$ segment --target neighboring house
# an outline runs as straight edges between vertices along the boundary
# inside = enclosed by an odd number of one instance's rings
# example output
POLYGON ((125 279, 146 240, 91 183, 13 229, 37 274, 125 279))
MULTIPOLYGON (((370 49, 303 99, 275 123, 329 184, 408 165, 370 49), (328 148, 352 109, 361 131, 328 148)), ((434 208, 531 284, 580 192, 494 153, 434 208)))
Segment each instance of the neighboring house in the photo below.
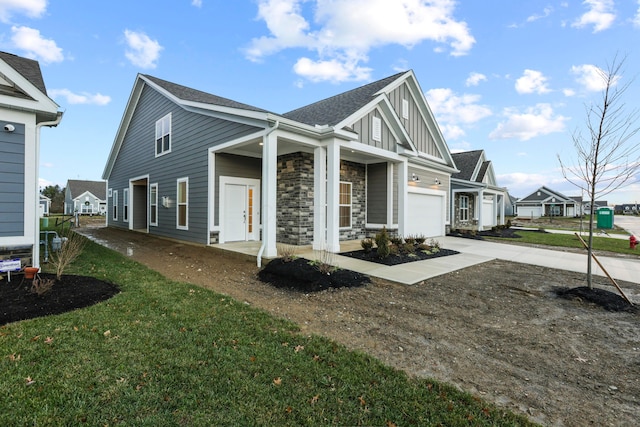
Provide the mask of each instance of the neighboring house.
POLYGON ((485 229, 504 224, 505 208, 508 198, 507 189, 497 186, 494 169, 491 161, 487 160, 484 150, 473 150, 475 151, 462 152, 451 154, 459 171, 451 176, 452 223, 451 227, 455 229, 471 229, 480 231, 485 229))
MULTIPOLYGON (((594 203, 594 212, 597 212, 598 209, 602 207, 608 207, 608 202, 606 201, 600 201, 596 200, 594 203)), ((591 210, 591 202, 588 200, 584 201, 583 202, 583 211, 585 214, 589 214, 591 210)))
POLYGON ((505 205, 505 215, 511 217, 516 216, 517 209, 516 206, 517 198, 508 193, 507 196, 507 201, 505 205))
POLYGON ((543 216, 575 217, 582 215, 582 197, 578 196, 568 197, 558 192, 543 186, 527 196, 520 199, 516 202, 517 216, 521 218, 537 218, 543 216))
POLYGON ((276 242, 294 245, 312 244, 314 248, 338 253, 341 240, 363 239, 385 228, 401 235, 444 236, 448 220, 450 175, 457 171, 448 148, 413 72, 406 71, 281 115, 146 75, 137 76, 103 174, 108 183, 108 225, 203 244, 249 241, 261 241, 260 256, 277 256, 276 242))
POLYGON ((106 214, 107 204, 107 200, 106 181, 68 180, 65 190, 64 213, 68 215, 74 215, 76 212, 82 215, 102 215, 106 214))
POLYGON ((39 217, 40 207, 38 175, 39 164, 40 131, 42 126, 56 126, 62 118, 62 112, 58 111, 58 105, 48 97, 38 62, 0 51, 0 260, 4 260, 2 269, 8 269, 7 263, 13 262, 21 267, 29 265, 39 266, 39 217))
POLYGON ((631 204, 627 204, 615 205, 614 210, 615 213, 617 214, 636 215, 640 212, 638 203, 633 203, 631 204))
POLYGON ((50 212, 51 200, 50 198, 44 195, 40 194, 39 199, 39 216, 41 217, 48 216, 50 212))

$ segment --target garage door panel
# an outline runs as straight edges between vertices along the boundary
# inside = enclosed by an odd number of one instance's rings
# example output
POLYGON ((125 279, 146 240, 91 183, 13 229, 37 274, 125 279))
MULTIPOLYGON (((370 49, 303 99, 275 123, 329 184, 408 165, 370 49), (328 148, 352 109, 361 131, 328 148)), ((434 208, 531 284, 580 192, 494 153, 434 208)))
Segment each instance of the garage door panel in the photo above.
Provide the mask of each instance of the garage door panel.
POLYGON ((444 216, 444 197, 430 194, 414 193, 408 193, 408 202, 407 223, 405 229, 406 235, 423 235, 427 237, 439 237, 444 235, 444 225, 445 221, 444 216))

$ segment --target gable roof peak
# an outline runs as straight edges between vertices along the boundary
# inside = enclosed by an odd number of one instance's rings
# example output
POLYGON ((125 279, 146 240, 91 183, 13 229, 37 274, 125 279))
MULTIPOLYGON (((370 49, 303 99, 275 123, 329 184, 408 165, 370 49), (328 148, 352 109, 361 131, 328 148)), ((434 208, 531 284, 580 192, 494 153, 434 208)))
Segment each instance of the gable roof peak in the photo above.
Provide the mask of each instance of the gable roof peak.
POLYGON ((400 78, 413 72, 410 70, 397 73, 393 75, 338 94, 288 112, 282 115, 286 118, 310 125, 325 125, 334 126, 367 104, 383 89, 400 78))

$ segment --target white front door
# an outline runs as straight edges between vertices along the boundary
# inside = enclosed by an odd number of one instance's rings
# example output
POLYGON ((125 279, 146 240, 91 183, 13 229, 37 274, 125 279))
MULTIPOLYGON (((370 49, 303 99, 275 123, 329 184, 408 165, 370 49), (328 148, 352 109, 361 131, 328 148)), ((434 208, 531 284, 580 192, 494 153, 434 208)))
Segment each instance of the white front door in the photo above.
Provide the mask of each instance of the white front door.
POLYGON ((221 200, 222 204, 221 208, 222 218, 221 242, 227 242, 257 240, 259 228, 259 212, 257 208, 259 203, 259 180, 246 180, 238 178, 221 179, 221 200))

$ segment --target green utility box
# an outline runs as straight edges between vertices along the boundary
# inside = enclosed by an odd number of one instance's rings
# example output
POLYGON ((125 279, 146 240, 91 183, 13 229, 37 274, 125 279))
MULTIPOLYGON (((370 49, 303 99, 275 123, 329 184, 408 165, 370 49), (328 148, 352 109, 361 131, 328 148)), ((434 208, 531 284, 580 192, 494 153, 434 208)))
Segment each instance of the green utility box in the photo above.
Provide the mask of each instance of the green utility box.
POLYGON ((614 212, 613 208, 607 207, 601 207, 597 209, 597 228, 604 229, 612 229, 614 220, 614 212))

